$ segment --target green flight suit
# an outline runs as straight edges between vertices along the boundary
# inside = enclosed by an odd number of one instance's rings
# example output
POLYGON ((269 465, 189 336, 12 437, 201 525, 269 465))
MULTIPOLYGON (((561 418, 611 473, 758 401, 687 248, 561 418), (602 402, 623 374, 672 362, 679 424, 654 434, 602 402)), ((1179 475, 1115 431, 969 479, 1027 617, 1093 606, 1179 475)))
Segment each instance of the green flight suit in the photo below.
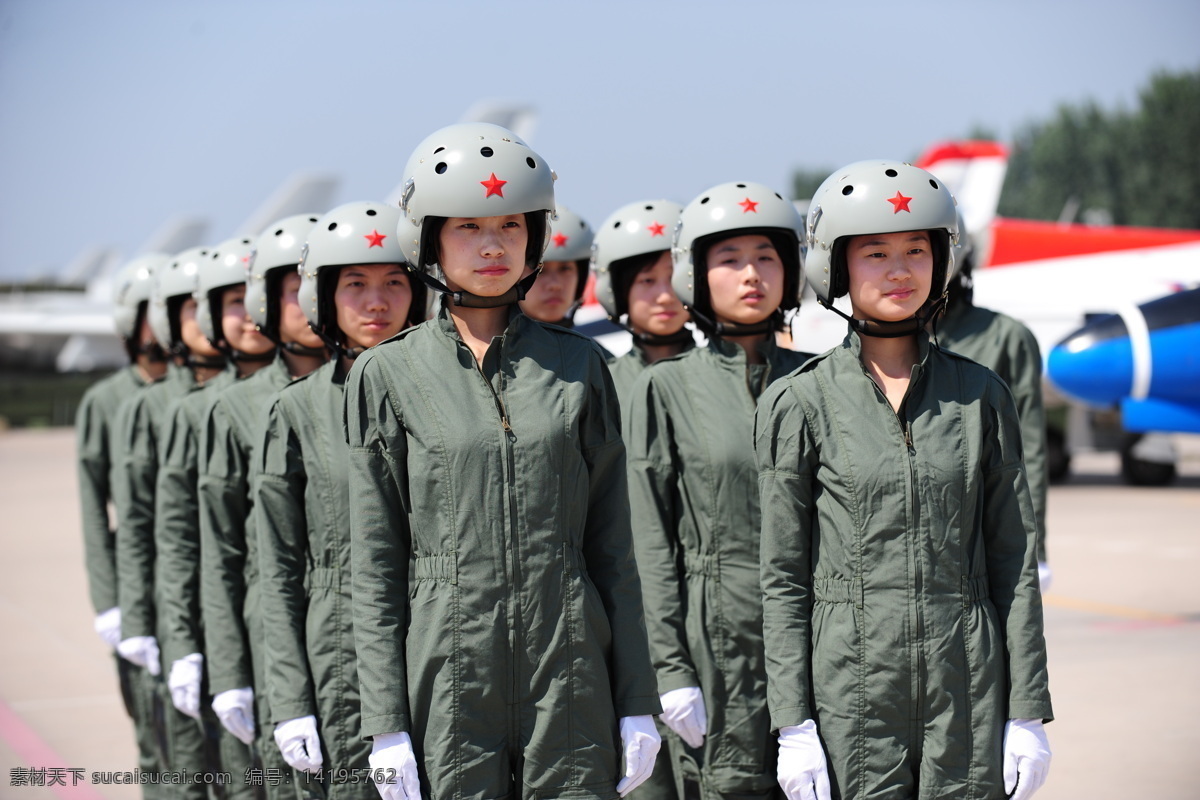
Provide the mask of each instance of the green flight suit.
MULTIPOLYGON (((644 783, 627 796, 626 800, 670 800, 678 796, 671 752, 668 742, 671 730, 659 719, 657 725, 663 743, 657 755, 653 773, 644 783)), ((635 340, 630 350, 621 356, 607 361, 620 406, 623 431, 627 431, 633 387, 644 370, 649 367, 644 350, 635 340)), ((694 348, 694 343, 686 343, 685 351, 694 348)))
POLYGON ((1026 475, 1030 490, 1038 529, 1037 553, 1039 562, 1046 562, 1046 505, 1048 489, 1046 425, 1042 387, 1043 362, 1037 340, 1029 329, 1018 321, 1004 314, 976 306, 963 299, 952 304, 943 319, 936 324, 937 339, 943 348, 963 355, 995 371, 1007 384, 1017 404, 1025 456, 1026 475))
MULTIPOLYGON (((214 396, 233 383, 237 374, 232 364, 202 385, 193 384, 185 395, 177 399, 168 410, 169 419, 160 446, 156 501, 155 534, 158 553, 156 576, 164 676, 168 675, 174 660, 196 651, 205 655, 204 670, 209 673, 213 662, 206 652, 205 632, 200 609, 202 556, 199 527, 198 468, 200 425, 214 396)), ((246 770, 253 764, 250 748, 224 729, 211 706, 211 688, 202 685, 199 722, 176 710, 167 694, 167 724, 173 740, 192 741, 199 731, 200 746, 179 746, 175 769, 204 770, 221 769, 230 773, 233 781, 223 787, 228 798, 252 798, 256 790, 246 782, 246 770)), ((202 787, 182 787, 184 797, 204 798, 202 787)))
MULTIPOLYGON (((286 361, 280 355, 269 365, 219 391, 208 404, 199 428, 198 480, 201 571, 201 615, 204 623, 209 689, 212 694, 251 686, 255 692, 256 747, 262 768, 288 775, 292 771, 276 745, 266 686, 264 634, 260 598, 260 563, 253 508, 252 475, 256 460, 254 449, 261 442, 265 411, 275 393, 292 381, 286 361)), ((295 795, 293 786, 265 784, 268 799, 295 795)))
POLYGON ((367 778, 371 745, 363 736, 354 634, 352 627, 348 462, 344 423, 344 376, 336 359, 281 391, 271 400, 256 466, 255 511, 261 557, 262 605, 268 668, 266 683, 274 723, 311 715, 317 718, 323 753, 323 783, 328 800, 378 800, 378 790, 367 778))
POLYGON ((1007 718, 1052 718, 1035 553, 1036 526, 1025 476, 1020 428, 1011 393, 992 371, 919 338, 920 358, 898 413, 863 369, 859 335, 851 333, 843 343, 774 386, 761 399, 755 432, 763 510, 762 577, 771 717, 776 729, 814 719, 826 749, 833 797, 1003 798, 1002 735, 1007 718))
MULTIPOLYGON (((118 411, 120 433, 122 440, 118 469, 115 473, 114 496, 117 512, 117 559, 118 595, 121 612, 122 640, 134 636, 158 636, 157 599, 155 595, 155 576, 157 553, 155 542, 155 499, 161 442, 168 419, 169 407, 194 384, 190 369, 170 364, 166 376, 128 398, 118 411)), ((162 771, 177 771, 178 755, 203 749, 203 738, 196 726, 185 726, 186 717, 174 709, 164 680, 171 665, 160 660, 164 674, 153 678, 143 669, 148 691, 144 702, 151 708, 159 765, 162 771)), ((162 789, 159 796, 175 796, 174 790, 162 789)))
MULTIPOLYGON (((85 392, 76 415, 78 474, 85 557, 91 602, 97 615, 118 606, 118 586, 116 556, 116 534, 110 523, 108 504, 115 496, 123 437, 120 430, 118 410, 127 399, 149 383, 143 379, 137 367, 131 365, 97 382, 85 392)), ((134 724, 139 768, 148 773, 161 771, 154 736, 150 699, 154 683, 147 672, 113 652, 125 707, 134 724)), ((153 797, 158 787, 149 787, 148 797, 153 797)))
POLYGON ((758 395, 772 382, 800 366, 811 355, 779 348, 772 338, 757 346, 767 363, 750 366, 742 347, 720 338, 683 355, 657 362, 635 384, 628 424, 630 499, 652 651, 660 692, 699 686, 706 702, 708 734, 701 749, 691 749, 674 735, 669 738, 680 778, 699 782, 703 796, 769 797, 778 792, 775 773, 776 745, 771 736, 767 708, 758 566, 759 513, 752 427, 758 395))
POLYGON ((362 694, 363 736, 404 730, 411 733, 424 790, 434 797, 560 796, 614 798, 622 756, 618 719, 661 712, 648 652, 640 588, 630 532, 624 450, 614 389, 598 346, 579 334, 531 320, 512 307, 505 333, 494 338, 479 365, 443 307, 439 316, 361 354, 346 381, 346 423, 350 454, 350 505, 355 635, 362 694))
MULTIPOLYGON (((616 390, 621 411, 622 429, 627 432, 634 384, 646 368, 652 366, 647 362, 644 349, 635 341, 631 349, 620 357, 615 357, 608 362, 610 373, 616 390)), ((687 342, 679 356, 695 348, 694 342, 687 342)))

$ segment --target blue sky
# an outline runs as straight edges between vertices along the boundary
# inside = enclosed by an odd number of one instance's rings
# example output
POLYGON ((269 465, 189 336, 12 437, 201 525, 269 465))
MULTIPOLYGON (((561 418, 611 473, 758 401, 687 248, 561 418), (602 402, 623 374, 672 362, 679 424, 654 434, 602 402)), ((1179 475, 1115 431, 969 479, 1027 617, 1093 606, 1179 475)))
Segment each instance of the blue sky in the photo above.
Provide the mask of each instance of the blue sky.
POLYGON ((793 168, 831 168, 866 157, 913 158, 931 141, 965 135, 978 125, 1007 138, 1027 123, 1049 118, 1059 104, 1095 101, 1105 108, 1131 107, 1154 71, 1200 68, 1200 3, 1161 0, 1042 3, 1016 2, 673 2, 487 2, 259 1, 0 0, 0 277, 61 268, 89 246, 111 245, 130 256, 169 217, 185 214, 209 217, 213 241, 225 238, 294 172, 330 172, 342 178, 336 202, 383 198, 394 188, 413 145, 481 100, 510 100, 536 106, 539 121, 530 142, 558 172, 558 198, 595 225, 616 207, 639 198, 666 197, 685 202, 712 184, 735 179, 760 181, 788 193, 793 168))

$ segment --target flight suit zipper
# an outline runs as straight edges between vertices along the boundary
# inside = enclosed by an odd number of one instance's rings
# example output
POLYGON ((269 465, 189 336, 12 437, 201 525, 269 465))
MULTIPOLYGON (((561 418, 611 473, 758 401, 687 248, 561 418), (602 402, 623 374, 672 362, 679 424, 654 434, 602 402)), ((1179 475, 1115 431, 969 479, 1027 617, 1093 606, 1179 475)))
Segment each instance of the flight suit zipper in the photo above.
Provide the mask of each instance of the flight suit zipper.
MULTIPOLYGON (((505 492, 508 508, 508 560, 507 569, 509 576, 508 606, 510 610, 509 647, 511 661, 510 670, 510 698, 514 708, 519 707, 520 691, 520 632, 522 628, 520 601, 521 570, 518 543, 518 532, 515 496, 515 458, 514 447, 515 437, 501 396, 483 371, 482 366, 477 360, 476 371, 491 394, 499 417, 503 433, 505 454, 504 469, 505 492)), ((520 725, 519 714, 510 717, 510 747, 516 752, 520 738, 520 725)), ((503 364, 504 337, 500 336, 500 360, 503 364)), ((503 368, 496 370, 503 383, 503 368)))
MULTIPOLYGON (((898 408, 893 412, 905 449, 907 472, 909 518, 912 529, 909 539, 911 546, 913 569, 913 620, 914 644, 916 652, 912 685, 912 696, 914 704, 913 722, 917 723, 924 719, 924 706, 920 699, 924 693, 925 676, 924 645, 924 620, 922 596, 924 579, 921 563, 921 550, 919 538, 917 475, 915 460, 915 450, 911 422, 907 414, 907 404, 913 385, 919 380, 922 373, 921 367, 918 363, 913 368, 908 386, 898 408)), ((891 405, 883 391, 875 381, 867 374, 877 393, 891 409, 891 405)))

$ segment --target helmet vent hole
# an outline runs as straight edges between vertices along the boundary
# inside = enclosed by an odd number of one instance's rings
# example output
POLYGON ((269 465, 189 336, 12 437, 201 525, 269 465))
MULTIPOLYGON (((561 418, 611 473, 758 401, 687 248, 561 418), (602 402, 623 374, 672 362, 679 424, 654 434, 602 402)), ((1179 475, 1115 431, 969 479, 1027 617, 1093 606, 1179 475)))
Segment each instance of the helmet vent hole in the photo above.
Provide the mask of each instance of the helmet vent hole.
POLYGON ((328 230, 331 231, 335 230, 337 228, 338 224, 337 222, 333 222, 328 225, 328 230))
POLYGON ((444 162, 439 162, 435 167, 435 172, 438 174, 442 174, 446 172, 448 165, 444 162))
POLYGON ((843 196, 849 196, 854 190, 853 185, 848 185, 843 187, 842 192, 843 196))
POLYGON ((366 209, 366 215, 370 216, 374 216, 378 214, 377 213, 376 210, 372 209, 368 209, 367 211, 366 209))
POLYGON ((701 199, 700 203, 702 204, 706 204, 710 201, 710 197, 705 197, 701 199))
POLYGON ((485 146, 480 149, 480 153, 483 157, 488 158, 492 157, 494 154, 493 148, 485 146))
POLYGON ((783 200, 782 196, 777 192, 776 191, 775 195, 778 199, 783 200))
POLYGON ((613 225, 613 229, 617 229, 621 227, 621 223, 620 221, 616 221, 613 225))
POLYGON ((284 233, 284 229, 277 229, 275 232, 274 236, 280 236, 284 233))
POLYGON ((526 160, 527 165, 532 169, 536 168, 536 163, 532 157, 527 157, 526 160))
POLYGON ((939 188, 937 183, 933 180, 931 178, 929 182, 931 186, 931 187, 935 189, 935 190, 939 188))
POLYGON ((439 146, 432 152, 435 154, 442 152, 446 148, 443 146, 439 146))
POLYGON ((645 206, 645 210, 650 211, 654 209, 653 205, 649 204, 645 206))
POLYGON ((896 170, 890 168, 885 171, 885 175, 889 177, 897 177, 898 174, 896 170))

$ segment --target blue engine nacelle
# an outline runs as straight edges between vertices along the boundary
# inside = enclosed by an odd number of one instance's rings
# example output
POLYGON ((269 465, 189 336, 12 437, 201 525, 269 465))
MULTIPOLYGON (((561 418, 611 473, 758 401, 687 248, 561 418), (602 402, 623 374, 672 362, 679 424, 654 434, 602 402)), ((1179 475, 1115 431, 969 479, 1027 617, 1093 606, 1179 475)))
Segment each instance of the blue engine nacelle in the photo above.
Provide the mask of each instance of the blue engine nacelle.
POLYGON ((1048 378, 1063 392, 1089 404, 1104 407, 1121 406, 1123 427, 1130 432, 1200 432, 1200 288, 1176 293, 1119 313, 1097 318, 1056 345, 1047 358, 1048 378))

